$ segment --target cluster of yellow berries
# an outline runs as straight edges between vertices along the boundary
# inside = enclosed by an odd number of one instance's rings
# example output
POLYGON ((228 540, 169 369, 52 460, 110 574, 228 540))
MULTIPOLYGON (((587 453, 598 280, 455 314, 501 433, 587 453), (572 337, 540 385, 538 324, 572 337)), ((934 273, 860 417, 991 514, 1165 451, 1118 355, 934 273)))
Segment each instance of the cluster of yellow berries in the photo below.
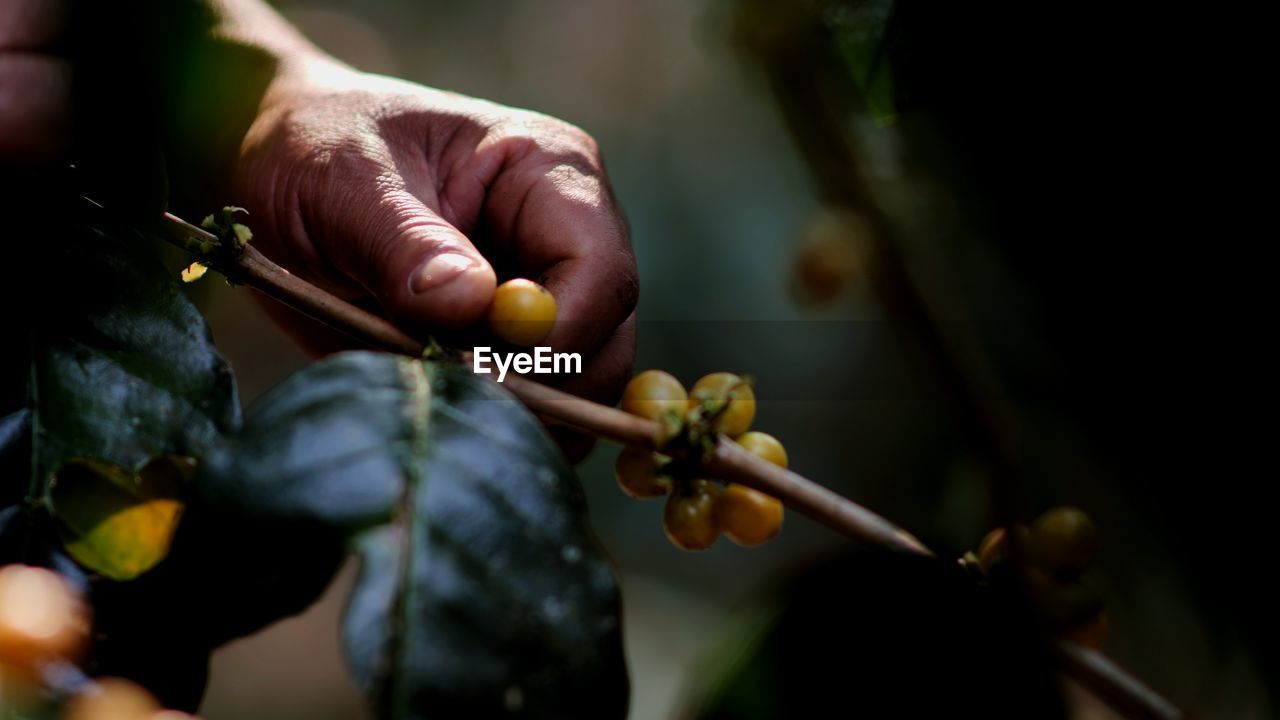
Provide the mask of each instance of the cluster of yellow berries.
MULTIPOLYGON (((58 662, 78 662, 86 651, 91 625, 87 606, 76 590, 59 575, 47 569, 22 565, 8 565, 0 569, 0 707, 20 713, 34 711, 45 702, 41 671, 58 662)), ((133 682, 118 678, 104 678, 93 682, 68 700, 59 716, 65 720, 195 720, 182 712, 164 710, 150 693, 133 682)))
MULTIPOLYGON (((1088 568, 1098 548, 1098 533, 1090 518, 1081 510, 1071 507, 1057 507, 1042 514, 1030 526, 1016 525, 1011 529, 1028 562, 1023 568, 1023 577, 1050 630, 1082 646, 1097 649, 1104 644, 1107 633, 1107 622, 1101 595, 1088 572, 1088 568)), ((965 564, 976 567, 988 578, 997 579, 1013 568, 1010 533, 1007 528, 996 528, 984 537, 976 553, 966 553, 965 564)))
MULTIPOLYGON (((615 474, 622 489, 634 498, 653 498, 669 495, 663 512, 663 526, 669 540, 679 548, 693 552, 711 547, 722 533, 741 546, 755 546, 778 534, 783 518, 783 503, 754 489, 732 483, 723 486, 711 480, 695 477, 695 465, 648 451, 630 448, 622 450, 615 464, 615 474)), ((785 469, 788 461, 784 446, 772 435, 749 430, 756 413, 756 400, 750 384, 735 374, 723 372, 710 374, 697 381, 689 392, 674 376, 659 370, 648 370, 634 377, 625 388, 621 405, 625 412, 660 423, 662 445, 681 435, 686 427, 698 427, 702 432, 726 435, 752 454, 785 469)))

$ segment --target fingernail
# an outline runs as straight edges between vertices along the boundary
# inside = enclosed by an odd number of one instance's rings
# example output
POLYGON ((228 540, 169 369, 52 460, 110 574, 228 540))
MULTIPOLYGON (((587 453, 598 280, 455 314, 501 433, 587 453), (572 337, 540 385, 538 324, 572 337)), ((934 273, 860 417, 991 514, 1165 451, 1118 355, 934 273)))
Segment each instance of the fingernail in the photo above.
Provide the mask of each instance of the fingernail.
POLYGON ((475 265, 474 261, 469 257, 459 254, 446 252, 432 257, 422 264, 413 274, 410 279, 410 289, 415 294, 421 294, 448 282, 475 265))

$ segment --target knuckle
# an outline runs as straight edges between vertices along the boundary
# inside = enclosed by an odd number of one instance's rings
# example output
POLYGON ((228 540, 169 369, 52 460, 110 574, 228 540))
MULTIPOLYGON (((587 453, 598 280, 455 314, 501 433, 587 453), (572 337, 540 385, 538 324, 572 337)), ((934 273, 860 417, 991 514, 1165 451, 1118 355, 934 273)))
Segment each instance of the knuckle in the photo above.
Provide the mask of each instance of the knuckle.
POLYGON ((564 123, 564 132, 562 136, 566 155, 580 165, 598 174, 602 171, 602 162, 599 145, 591 135, 578 127, 564 123))
POLYGON ((516 115, 513 126, 505 132, 512 140, 523 143, 525 151, 534 151, 543 159, 569 165, 591 175, 602 175, 601 151, 597 142, 586 130, 560 119, 528 111, 516 115))
POLYGON ((594 158, 599 156, 600 152, 599 145, 593 136, 581 128, 566 122, 561 122, 562 133, 568 144, 574 147, 583 154, 594 158))
POLYGON ((354 137, 339 136, 333 137, 313 137, 306 140, 303 152, 302 164, 308 172, 315 173, 315 178, 323 181, 336 179, 345 180, 354 177, 368 177, 381 175, 385 166, 369 150, 367 146, 354 137))

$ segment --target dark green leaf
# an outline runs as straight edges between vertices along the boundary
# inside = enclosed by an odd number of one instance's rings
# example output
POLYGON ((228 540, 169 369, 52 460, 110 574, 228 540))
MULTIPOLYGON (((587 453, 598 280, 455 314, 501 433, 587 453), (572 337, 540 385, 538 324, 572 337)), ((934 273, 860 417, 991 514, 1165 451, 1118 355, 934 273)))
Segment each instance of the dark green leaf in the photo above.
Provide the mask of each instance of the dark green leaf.
POLYGON ((230 370, 214 347, 204 319, 179 290, 177 284, 148 251, 143 238, 118 226, 110 231, 86 227, 65 242, 51 243, 40 265, 49 276, 41 284, 44 296, 36 301, 42 316, 33 324, 30 387, 33 446, 28 497, 50 504, 76 559, 111 578, 128 579, 154 565, 167 550, 174 512, 152 512, 155 498, 139 497, 134 508, 123 490, 136 481, 144 464, 159 453, 199 457, 220 435, 239 424, 238 402, 230 370), (51 480, 70 460, 84 460, 79 468, 96 467, 98 472, 74 472, 74 493, 63 492, 58 500, 51 496, 51 480), (150 527, 164 532, 144 534, 159 544, 130 533, 150 527), (153 517, 160 523, 133 522, 153 517))
POLYGON ((215 505, 240 507, 251 518, 275 518, 314 528, 321 539, 328 528, 341 532, 362 558, 362 570, 345 619, 344 636, 351 667, 383 718, 510 716, 623 718, 627 705, 627 682, 621 642, 617 584, 589 527, 582 490, 535 419, 499 387, 461 368, 372 353, 347 353, 308 368, 281 385, 253 408, 240 434, 205 459, 197 484, 215 505))
POLYGON ((199 456, 220 435, 239 424, 238 402, 230 370, 216 350, 202 316, 180 291, 175 278, 156 262, 140 236, 120 229, 110 234, 90 228, 73 241, 52 244, 42 265, 52 271, 37 302, 44 314, 33 330, 31 394, 33 408, 35 497, 45 496, 52 473, 72 457, 94 458, 136 471, 156 454, 199 456))
MULTIPOLYGON (((99 214, 57 225, 32 248, 38 253, 29 264, 32 282, 27 410, 0 421, 0 464, 4 504, 19 503, 0 510, 0 561, 52 566, 84 590, 94 608, 95 638, 87 671, 128 677, 146 685, 169 706, 195 710, 203 688, 209 651, 225 624, 208 598, 223 598, 210 591, 227 585, 226 577, 214 572, 212 540, 206 537, 173 544, 204 549, 164 563, 129 583, 109 579, 134 574, 115 571, 134 562, 111 556, 129 545, 102 541, 104 526, 135 510, 131 497, 142 503, 154 500, 152 492, 130 493, 161 465, 144 466, 155 455, 198 455, 239 423, 238 403, 230 370, 213 347, 205 321, 177 287, 176 279, 158 263, 144 238, 99 214), (108 472, 82 473, 55 491, 51 478, 67 464, 108 468, 108 472), (85 546, 108 559, 102 562, 77 553, 98 575, 88 576, 61 550, 85 546), (98 224, 94 230, 76 224, 86 219, 98 224), (54 507, 66 517, 50 516, 54 507)), ((152 556, 133 569, 148 567, 164 550, 152 546, 152 556)), ((171 498, 175 478, 170 478, 160 496, 171 498)), ((278 614, 280 606, 259 602, 278 614)))

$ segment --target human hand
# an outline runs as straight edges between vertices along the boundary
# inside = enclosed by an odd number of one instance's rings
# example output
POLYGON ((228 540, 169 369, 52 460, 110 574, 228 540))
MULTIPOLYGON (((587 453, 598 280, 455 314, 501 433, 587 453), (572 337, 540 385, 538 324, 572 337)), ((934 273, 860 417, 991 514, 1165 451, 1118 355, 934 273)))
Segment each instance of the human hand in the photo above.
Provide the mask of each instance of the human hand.
MULTIPOLYGON (((612 197, 595 142, 579 129, 554 118, 320 62, 273 84, 243 143, 235 180, 237 201, 250 210, 257 243, 266 254, 300 276, 340 296, 372 307, 411 332, 465 327, 483 319, 495 286, 495 264, 507 275, 530 277, 548 287, 559 305, 558 323, 546 343, 558 352, 580 352, 584 374, 566 379, 562 387, 584 397, 612 403, 629 374, 634 351, 634 310, 638 292, 636 270, 624 223, 612 197)), ((291 321, 285 328, 312 351, 332 350, 318 334, 291 321)))

